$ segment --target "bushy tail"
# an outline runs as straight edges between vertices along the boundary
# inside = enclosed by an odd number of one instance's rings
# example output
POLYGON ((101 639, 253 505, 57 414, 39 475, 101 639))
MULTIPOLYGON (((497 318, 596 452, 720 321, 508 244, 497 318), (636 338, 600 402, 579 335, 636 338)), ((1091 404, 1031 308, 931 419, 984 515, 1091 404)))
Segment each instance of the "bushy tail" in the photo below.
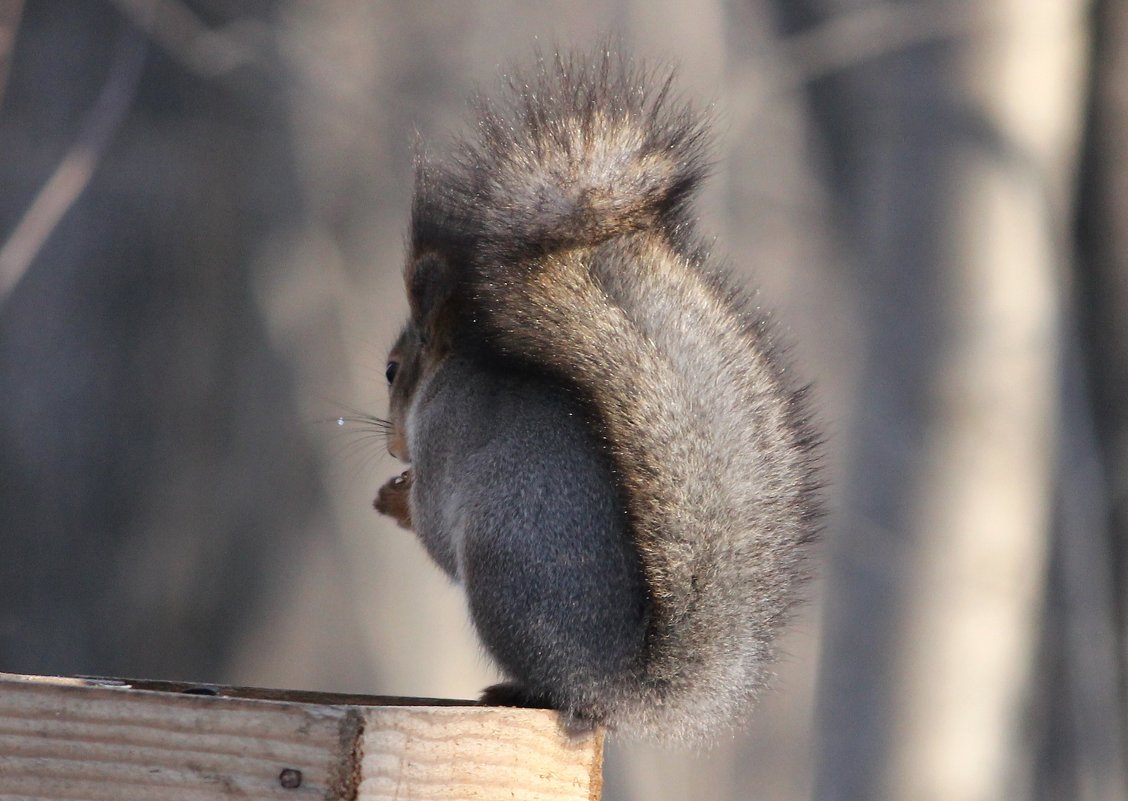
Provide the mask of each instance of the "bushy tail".
POLYGON ((533 74, 514 73, 508 80, 510 92, 499 101, 476 97, 477 135, 458 143, 455 158, 437 165, 419 158, 412 228, 417 252, 436 245, 471 247, 485 259, 532 257, 561 248, 595 245, 615 236, 649 228, 671 230, 683 227, 687 203, 705 175, 705 126, 687 107, 670 102, 672 72, 660 77, 635 68, 606 50, 596 61, 558 56, 550 61, 541 57, 533 74))

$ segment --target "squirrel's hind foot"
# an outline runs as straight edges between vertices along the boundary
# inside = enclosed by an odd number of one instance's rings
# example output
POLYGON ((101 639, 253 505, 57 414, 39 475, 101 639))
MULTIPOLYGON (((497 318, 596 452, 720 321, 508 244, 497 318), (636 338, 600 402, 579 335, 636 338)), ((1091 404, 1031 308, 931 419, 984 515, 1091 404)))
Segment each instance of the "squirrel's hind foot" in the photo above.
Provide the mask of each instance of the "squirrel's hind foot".
POLYGON ((560 714, 560 726, 569 737, 580 737, 591 733, 598 727, 596 721, 574 710, 560 709, 548 696, 533 691, 518 682, 503 682, 486 688, 482 691, 479 701, 482 705, 539 709, 557 709, 560 714))
POLYGON ((552 709, 557 707, 545 694, 535 693, 524 685, 517 682, 504 682, 487 687, 483 690, 479 700, 482 705, 526 708, 543 709, 552 709))

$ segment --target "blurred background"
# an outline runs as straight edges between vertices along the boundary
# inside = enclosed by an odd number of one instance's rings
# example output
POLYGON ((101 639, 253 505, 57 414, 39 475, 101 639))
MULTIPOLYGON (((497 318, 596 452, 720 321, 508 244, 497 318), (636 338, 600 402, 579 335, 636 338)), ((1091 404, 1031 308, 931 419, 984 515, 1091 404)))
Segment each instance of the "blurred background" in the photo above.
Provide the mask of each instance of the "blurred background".
POLYGON ((640 58, 679 65, 682 92, 716 117, 715 173, 701 202, 702 227, 778 316, 827 429, 828 518, 810 601, 786 638, 778 680, 745 732, 700 755, 613 741, 606 766, 607 801, 683 799, 1128 799, 1125 781, 1125 534, 1128 516, 1128 3, 1078 0, 618 0, 433 2, 252 0, 0 0, 0 671, 128 676, 383 694, 471 697, 496 677, 471 632, 462 600, 412 538, 371 511, 375 488, 399 470, 374 432, 336 418, 385 412, 384 356, 406 311, 400 278, 416 137, 438 144, 466 118, 466 97, 539 49, 595 46, 610 33, 640 58))

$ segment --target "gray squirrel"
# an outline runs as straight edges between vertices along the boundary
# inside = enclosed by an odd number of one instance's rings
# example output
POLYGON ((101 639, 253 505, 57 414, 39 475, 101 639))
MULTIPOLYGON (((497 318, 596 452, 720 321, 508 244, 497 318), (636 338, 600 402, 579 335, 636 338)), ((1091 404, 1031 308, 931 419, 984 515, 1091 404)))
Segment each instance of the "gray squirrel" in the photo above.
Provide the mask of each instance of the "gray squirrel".
POLYGON ((672 94, 671 75, 649 72, 605 51, 593 58, 557 55, 511 77, 500 101, 477 97, 473 137, 458 140, 447 159, 418 158, 405 280, 411 315, 386 363, 390 390, 389 451, 411 467, 381 487, 375 506, 415 532, 438 565, 464 587, 475 629, 509 681, 484 690, 483 702, 560 709, 570 726, 603 725, 629 736, 668 742, 704 742, 739 722, 770 676, 774 640, 793 609, 809 571, 808 548, 818 529, 818 436, 765 313, 715 265, 696 233, 689 203, 706 173, 706 124, 672 94))

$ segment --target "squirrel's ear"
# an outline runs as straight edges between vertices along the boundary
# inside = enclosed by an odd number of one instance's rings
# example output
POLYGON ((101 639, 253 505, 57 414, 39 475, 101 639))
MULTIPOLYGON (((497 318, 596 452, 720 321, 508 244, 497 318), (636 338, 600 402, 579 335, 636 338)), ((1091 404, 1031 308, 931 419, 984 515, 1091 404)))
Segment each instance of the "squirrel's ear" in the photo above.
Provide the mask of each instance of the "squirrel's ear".
POLYGON ((433 330, 438 319, 444 315, 445 307, 455 292, 455 282, 454 271, 449 261, 439 254, 431 252, 412 259, 408 264, 405 271, 405 282, 413 319, 422 331, 433 330))

